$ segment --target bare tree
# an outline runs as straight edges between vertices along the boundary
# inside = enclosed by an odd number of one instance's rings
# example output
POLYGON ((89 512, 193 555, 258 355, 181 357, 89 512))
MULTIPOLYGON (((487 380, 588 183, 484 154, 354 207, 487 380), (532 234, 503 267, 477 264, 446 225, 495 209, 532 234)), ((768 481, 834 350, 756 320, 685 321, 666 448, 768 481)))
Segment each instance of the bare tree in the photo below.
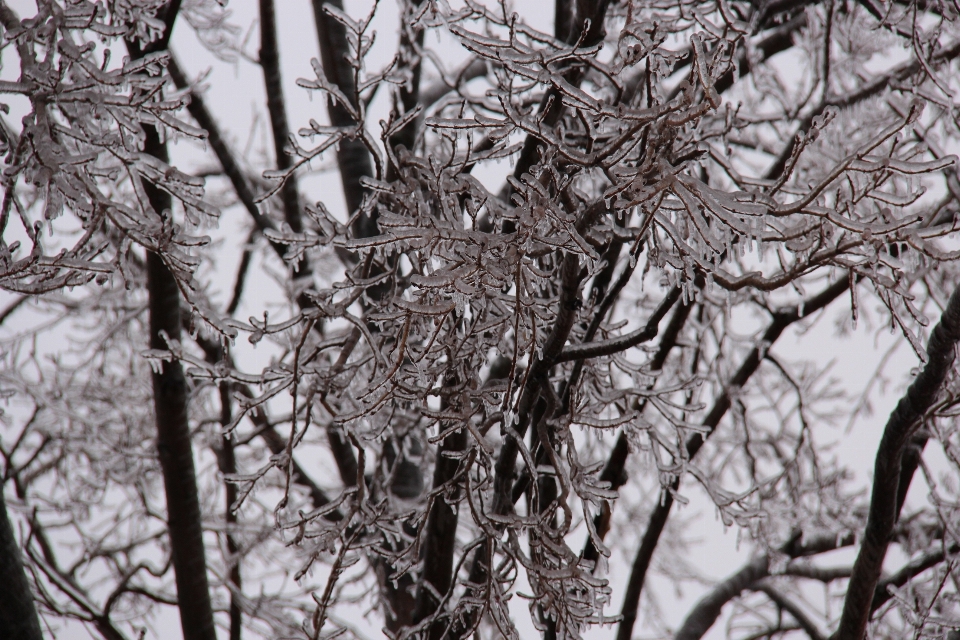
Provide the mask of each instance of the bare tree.
POLYGON ((0 1, 5 104, 0 124, 4 193, 0 217, 0 452, 3 458, 0 540, 0 635, 34 639, 79 624, 107 640, 141 637, 176 611, 185 638, 246 637, 364 637, 363 625, 397 638, 527 637, 578 638, 585 634, 700 639, 722 619, 730 638, 942 638, 960 629, 960 438, 955 351, 960 336, 958 114, 955 102, 960 6, 939 2, 555 0, 551 33, 540 29, 542 3, 401 0, 394 20, 385 4, 311 0, 317 56, 295 95, 283 81, 286 57, 311 55, 286 43, 280 24, 290 4, 260 0, 250 28, 237 25, 223 2, 210 0, 39 0, 33 5, 0 1), (681 583, 697 574, 683 559, 690 543, 673 511, 698 495, 751 547, 752 560, 713 586, 676 626, 648 587, 655 574, 681 583), (258 68, 264 118, 250 128, 266 145, 237 144, 246 132, 204 89, 194 56, 176 57, 177 47, 203 48, 223 65, 258 68), (867 332, 915 353, 916 373, 876 371, 859 401, 838 391, 816 350, 860 347, 867 332), (879 441, 869 492, 831 447, 855 419, 875 423, 879 441), (906 389, 882 429, 870 410, 886 389, 906 389), (291 105, 313 95, 319 116, 301 122, 291 105), (803 359, 780 343, 796 340, 811 356, 803 359))

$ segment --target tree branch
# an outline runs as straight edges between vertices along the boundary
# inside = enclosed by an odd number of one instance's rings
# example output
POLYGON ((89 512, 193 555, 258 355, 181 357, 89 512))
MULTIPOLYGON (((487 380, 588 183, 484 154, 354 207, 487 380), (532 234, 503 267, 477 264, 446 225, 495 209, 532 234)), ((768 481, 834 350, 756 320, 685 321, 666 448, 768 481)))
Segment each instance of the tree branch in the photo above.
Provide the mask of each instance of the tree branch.
MULTIPOLYGON (((782 177, 795 153, 798 145, 803 137, 812 125, 814 119, 820 116, 830 107, 844 109, 860 103, 876 95, 893 84, 901 82, 920 72, 923 67, 919 61, 915 59, 898 66, 885 74, 865 84, 857 91, 827 97, 799 122, 796 133, 789 144, 787 144, 765 174, 765 179, 776 179, 782 177)), ((934 61, 939 63, 951 60, 960 55, 960 41, 956 41, 933 56, 934 61)))
MULTIPOLYGON (((266 414, 258 408, 248 414, 258 433, 275 456, 287 451, 287 440, 277 432, 274 426, 270 423, 266 414)), ((320 487, 313 481, 296 460, 292 458, 291 481, 306 489, 310 495, 313 506, 317 509, 329 503, 330 499, 320 487)), ((206 361, 212 364, 218 363, 226 358, 227 364, 232 367, 232 362, 228 356, 224 354, 219 342, 207 338, 198 334, 195 339, 196 343, 204 352, 206 361)), ((246 397, 252 398, 256 395, 247 385, 234 383, 231 387, 246 397)), ((344 517, 338 510, 324 516, 330 520, 340 520, 344 517)))
POLYGON ((21 640, 43 640, 39 619, 34 603, 34 598, 25 572, 20 545, 17 541, 7 510, 2 483, 0 486, 0 583, 3 587, 0 591, 0 637, 21 640))
MULTIPOLYGON (((237 484, 224 480, 225 496, 225 512, 227 558, 225 563, 228 568, 228 578, 230 585, 230 600, 229 607, 230 623, 229 634, 230 640, 240 640, 242 629, 242 585, 240 569, 240 548, 234 533, 237 523, 237 517, 234 507, 238 497, 237 484)), ((220 441, 220 451, 217 452, 218 467, 225 478, 237 472, 234 444, 230 436, 223 434, 220 441)), ((221 405, 220 426, 224 428, 232 423, 232 403, 229 383, 222 381, 219 385, 219 393, 221 405)))
POLYGON ((960 544, 955 543, 946 549, 942 548, 921 555, 908 563, 895 573, 879 583, 875 591, 871 606, 871 614, 892 598, 889 587, 901 587, 913 578, 926 570, 934 567, 943 562, 948 554, 952 555, 960 553, 960 544))
POLYGON ((566 346, 556 359, 555 364, 576 360, 580 360, 615 354, 651 340, 656 337, 659 329, 659 323, 680 297, 682 290, 678 287, 673 287, 664 298, 644 326, 626 334, 605 340, 566 346))
MULTIPOLYGON (((791 324, 824 308, 849 288, 849 279, 843 279, 832 285, 803 304, 774 312, 773 320, 764 333, 757 346, 753 348, 728 384, 726 390, 717 398, 702 424, 706 433, 697 432, 688 439, 685 446, 688 459, 693 460, 707 438, 715 429, 732 404, 731 393, 743 387, 759 366, 763 355, 791 324)), ((617 635, 617 640, 630 640, 637 615, 640 597, 648 568, 673 504, 673 492, 679 488, 679 476, 673 480, 668 490, 664 490, 662 499, 654 510, 633 563, 621 612, 622 618, 617 635)))
POLYGON ((807 634, 811 640, 826 640, 816 625, 804 611, 797 605, 790 600, 771 585, 765 582, 761 582, 752 588, 763 593, 769 597, 779 608, 790 614, 807 634))
MULTIPOLYGON (((289 170, 294 164, 286 149, 290 136, 283 92, 276 27, 275 9, 273 0, 259 0, 261 41, 259 56, 260 64, 263 70, 267 104, 271 125, 276 164, 279 170, 289 170)), ((287 175, 281 188, 281 197, 286 222, 295 233, 300 233, 303 229, 299 199, 298 183, 296 175, 292 173, 287 175)), ((298 275, 305 275, 301 270, 305 265, 301 262, 297 269, 298 275)))
MULTIPOLYGON (((188 387, 180 360, 162 360, 159 369, 152 373, 158 439, 157 448, 164 478, 169 533, 184 640, 215 640, 215 630, 207 577, 201 516, 188 417, 188 387)), ((150 349, 164 351, 168 349, 168 341, 179 341, 181 336, 180 301, 178 283, 159 255, 151 252, 147 255, 147 284, 149 293, 150 349)), ((155 212, 168 215, 172 209, 171 196, 153 185, 145 182, 144 186, 155 212)), ((167 164, 168 160, 165 144, 161 142, 156 129, 147 124, 144 151, 167 164)))
POLYGON ((878 450, 874 467, 874 478, 868 519, 862 542, 849 584, 837 637, 841 640, 862 640, 870 617, 872 600, 880 577, 883 561, 898 514, 897 510, 902 458, 909 439, 915 432, 923 416, 939 395, 944 381, 952 367, 956 356, 955 347, 960 338, 960 286, 951 296, 938 324, 933 330, 927 346, 927 363, 901 399, 887 421, 878 450))
MULTIPOLYGON (((271 219, 260 212, 257 206, 254 193, 244 173, 225 140, 213 116, 206 106, 201 95, 191 89, 190 84, 173 53, 171 51, 167 70, 179 90, 191 90, 188 111, 200 127, 206 131, 208 141, 240 201, 248 212, 259 230, 276 229, 276 225, 271 219)), ((272 247, 281 258, 285 255, 287 247, 278 243, 271 242, 272 247)))
MULTIPOLYGON (((456 497, 456 493, 448 492, 445 488, 454 478, 460 469, 461 459, 452 456, 464 451, 467 446, 467 433, 465 427, 446 436, 438 450, 434 470, 432 499, 421 556, 423 568, 416 594, 416 602, 412 622, 417 624, 434 615, 453 585, 453 569, 459 510, 452 504, 447 502, 447 496, 456 497)), ((426 637, 430 640, 441 640, 447 628, 447 623, 439 617, 430 624, 426 637)))
MULTIPOLYGON (((675 636, 675 640, 698 640, 704 636, 720 616, 723 606, 747 589, 762 589, 757 583, 770 575, 770 556, 765 553, 754 558, 738 571, 715 587, 710 593, 703 597, 689 613, 675 636)), ((841 537, 831 534, 818 535, 806 542, 799 536, 794 537, 781 546, 779 552, 793 558, 808 557, 854 544, 854 536, 848 535, 841 537)), ((804 622, 797 617, 797 621, 803 626, 804 622)))
MULTIPOLYGON (((253 192, 244 174, 221 134, 214 118, 198 94, 192 93, 188 110, 197 122, 207 133, 207 139, 231 183, 238 197, 251 216, 260 231, 276 230, 276 225, 271 219, 260 212, 256 204, 253 192)), ((335 430, 328 429, 328 438, 339 469, 346 472, 341 478, 345 485, 350 486, 356 481, 356 458, 352 449, 335 430)), ((190 88, 186 78, 171 53, 168 70, 177 87, 181 89, 190 88)), ((286 256, 287 246, 271 240, 270 245, 281 260, 286 256)), ((302 294, 296 301, 301 308, 308 308, 313 304, 302 294)), ((313 325, 318 332, 322 326, 320 322, 313 325)))
MULTIPOLYGON (((356 104, 357 94, 353 68, 346 56, 350 49, 344 25, 333 18, 323 8, 328 5, 343 12, 342 0, 311 0, 318 37, 323 71, 326 76, 342 93, 356 104)), ((364 190, 360 179, 373 177, 372 163, 369 151, 359 139, 344 138, 338 145, 337 158, 348 215, 358 210, 363 200, 364 190)), ((358 125, 345 107, 328 96, 327 107, 331 124, 336 127, 354 127, 358 125)), ((362 213, 354 223, 354 233, 357 238, 371 237, 377 234, 376 218, 362 213)))
MULTIPOLYGON (((564 35, 563 41, 570 45, 580 41, 579 47, 588 48, 600 43, 605 35, 604 20, 610 0, 556 0, 571 10, 569 20, 563 20, 554 25, 557 36, 564 35)), ((561 92, 553 85, 544 94, 538 110, 538 119, 543 129, 554 128, 559 121, 564 109, 561 92)), ((527 134, 512 176, 519 180, 537 161, 544 142, 532 134, 527 134)), ((578 66, 563 73, 566 80, 577 87, 585 74, 583 69, 578 66)), ((512 232, 512 224, 505 223, 503 231, 512 232)), ((508 202, 511 186, 507 183, 507 198, 508 202)))
MULTIPOLYGON (((188 388, 181 363, 176 359, 162 361, 152 374, 157 433, 157 450, 163 472, 171 553, 177 590, 181 624, 185 640, 216 640, 216 636, 207 575, 201 514, 188 417, 188 388)), ((151 252, 147 254, 147 286, 149 294, 150 349, 167 351, 169 341, 179 341, 181 334, 180 299, 178 286, 175 278, 159 255, 151 252)), ((125 42, 134 60, 167 47, 181 0, 171 0, 160 13, 165 24, 163 35, 142 49, 135 39, 125 42)), ((142 125, 145 135, 144 152, 168 165, 169 161, 166 147, 154 125, 142 125)), ((172 215, 172 199, 170 194, 145 181, 144 187, 153 210, 161 216, 172 215)))
POLYGON ((769 557, 764 554, 753 559, 741 569, 715 587, 712 591, 699 601, 692 611, 688 614, 683 624, 675 636, 675 640, 699 640, 710 628, 719 616, 724 605, 741 594, 745 590, 759 580, 769 575, 769 557))
MULTIPOLYGON (((628 480, 625 467, 629 451, 628 438, 622 429, 598 479, 602 482, 608 482, 612 490, 618 491, 628 480)), ((683 304, 676 308, 662 337, 657 351, 650 363, 651 370, 661 370, 669 354, 676 345, 679 335, 689 316, 694 304, 683 304)), ((594 519, 594 528, 602 541, 610 528, 612 513, 609 505, 605 503, 603 509, 594 519)), ((584 559, 596 562, 599 558, 599 550, 590 536, 588 536, 582 555, 584 559)))
MULTIPOLYGON (((398 117, 413 111, 420 103, 420 90, 422 66, 421 51, 423 46, 424 30, 411 24, 411 20, 402 19, 399 47, 400 66, 410 74, 408 81, 399 87, 398 94, 400 103, 396 108, 398 117)), ((389 138, 390 148, 395 149, 401 146, 412 152, 423 117, 413 119, 389 138)), ((415 15, 423 3, 423 0, 410 0, 402 5, 401 12, 415 15)))

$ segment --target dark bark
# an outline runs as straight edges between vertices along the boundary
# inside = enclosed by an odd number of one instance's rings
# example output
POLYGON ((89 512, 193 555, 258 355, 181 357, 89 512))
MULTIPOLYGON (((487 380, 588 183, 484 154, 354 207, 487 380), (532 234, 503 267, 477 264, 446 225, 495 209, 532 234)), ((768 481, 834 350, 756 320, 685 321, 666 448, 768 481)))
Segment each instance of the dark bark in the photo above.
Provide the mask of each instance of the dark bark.
MULTIPOLYGON (((717 398, 702 424, 706 431, 706 438, 712 433, 731 406, 731 392, 742 387, 757 370, 764 354, 791 324, 825 307, 849 288, 849 278, 837 282, 801 305, 775 312, 773 320, 764 333, 757 346, 753 348, 727 385, 727 389, 717 398)), ((618 628, 617 640, 630 640, 636 620, 640 598, 647 571, 673 504, 672 493, 679 488, 679 478, 675 478, 652 513, 632 566, 621 612, 622 620, 618 628)), ((693 460, 705 442, 705 435, 699 432, 688 438, 685 447, 688 459, 693 460)))
MULTIPOLYGON (((605 36, 604 21, 610 0, 557 0, 556 11, 565 10, 569 15, 568 19, 555 24, 556 36, 564 35, 563 41, 570 45, 579 42, 579 48, 588 48, 599 44, 605 36)), ((540 104, 537 117, 542 129, 550 129, 556 126, 564 110, 561 93, 554 85, 545 92, 540 104)), ((532 168, 538 161, 544 145, 543 141, 534 135, 528 133, 512 174, 518 179, 532 168)), ((566 80, 575 86, 579 85, 584 73, 580 67, 576 67, 563 74, 566 80)), ((503 231, 510 232, 514 231, 512 223, 505 223, 503 231)))
MULTIPOLYGON (((237 519, 234 507, 238 497, 238 489, 236 483, 225 481, 225 512, 228 577, 231 587, 229 610, 230 620, 229 640, 240 640, 242 629, 242 585, 240 569, 240 548, 234 534, 237 523, 237 519)), ((218 465, 221 473, 225 476, 237 473, 234 444, 230 436, 222 435, 218 455, 218 465)), ((219 393, 221 404, 221 426, 226 427, 232 423, 232 403, 230 395, 230 385, 223 381, 219 386, 219 393)))
MULTIPOLYGON (((207 576, 201 514, 188 418, 189 391, 181 363, 176 360, 162 361, 152 377, 157 430, 157 450, 163 474, 172 562, 176 582, 181 624, 185 640, 215 640, 216 636, 207 576)), ((180 297, 176 280, 159 255, 152 252, 147 254, 147 285, 149 297, 150 349, 167 350, 167 340, 179 341, 181 336, 180 297)), ((166 48, 180 5, 180 0, 173 0, 157 14, 165 23, 164 35, 142 49, 136 41, 127 41, 128 50, 134 59, 166 48)), ((144 152, 165 163, 169 162, 166 146, 153 125, 144 125, 144 152)), ((144 187, 154 212, 162 216, 171 216, 173 203, 170 195, 149 182, 144 187)))
MULTIPOLYGON (((401 29, 399 46, 400 62, 401 67, 407 69, 411 75, 408 83, 401 85, 398 90, 399 105, 398 116, 411 112, 420 104, 420 89, 422 70, 420 53, 423 45, 424 30, 411 25, 405 20, 401 20, 401 29)), ((412 120, 390 137, 389 142, 391 148, 396 149, 402 146, 411 152, 414 148, 419 129, 423 119, 419 117, 412 120)), ((409 0, 407 7, 402 9, 415 15, 418 9, 422 6, 423 0, 409 0)))
MULTIPOLYGON (((724 605, 741 594, 744 590, 753 588, 757 582, 770 575, 770 558, 766 553, 751 560, 741 569, 719 584, 709 593, 701 599, 689 613, 675 636, 675 640, 699 640, 709 630, 719 617, 724 605)), ((852 545, 854 541, 853 536, 819 535, 806 542, 798 536, 790 540, 779 549, 781 553, 791 558, 808 557, 852 545)))
MULTIPOLYGON (((172 561, 175 574, 182 628, 185 640, 212 640, 216 639, 206 568, 201 515, 188 418, 189 391, 181 363, 176 360, 165 360, 152 375, 157 429, 157 449, 163 473, 172 561)), ((150 349, 167 350, 167 339, 179 341, 181 336, 180 299, 176 280, 159 255, 150 252, 147 256, 147 282, 149 297, 150 349)), ((166 149, 154 128, 145 126, 146 134, 145 152, 166 162, 166 149)), ((144 184, 155 211, 170 211, 172 203, 169 195, 150 184, 144 184)))
MULTIPOLYGON (((598 480, 610 483, 610 488, 617 491, 625 484, 628 478, 625 467, 629 451, 627 435, 621 430, 598 480)), ((659 347, 650 364, 650 369, 654 371, 661 370, 669 354, 676 345, 679 335, 689 316, 694 304, 683 304, 675 310, 662 336, 659 347)), ((610 528, 612 512, 609 506, 605 504, 603 509, 594 519, 594 527, 602 541, 610 528)), ((582 555, 585 560, 596 562, 599 558, 599 551, 592 539, 588 536, 582 555)))
POLYGON ((687 616, 683 624, 675 636, 675 640, 699 640, 712 626, 720 614, 724 605, 738 596, 757 581, 769 575, 769 557, 764 554, 753 559, 741 569, 718 585, 699 601, 687 616))
POLYGON ((811 618, 796 604, 772 586, 762 581, 759 585, 755 585, 754 589, 765 594, 780 609, 790 614, 811 640, 825 640, 825 638, 811 618))
POLYGON ((0 485, 0 585, 4 585, 0 590, 0 638, 12 640, 43 640, 39 618, 35 607, 33 595, 25 571, 21 549, 18 543, 8 514, 2 485, 0 485))
MULTIPOLYGON (((552 328, 542 346, 541 357, 533 359, 526 377, 528 381, 520 392, 517 423, 514 430, 516 434, 504 433, 504 441, 494 466, 493 497, 492 512, 497 515, 503 515, 511 510, 515 501, 513 487, 513 481, 519 449, 518 437, 523 438, 532 419, 539 420, 545 408, 541 397, 541 384, 549 384, 549 372, 563 348, 576 321, 581 302, 580 297, 580 286, 585 273, 579 269, 578 258, 573 255, 566 255, 560 268, 561 284, 556 317, 552 328)), ((473 560, 468 580, 470 584, 481 586, 485 584, 490 563, 489 551, 491 544, 479 545, 473 560)), ((607 212, 606 205, 600 200, 582 212, 575 225, 578 234, 592 226, 601 215, 607 212)), ((469 618, 459 622, 453 633, 454 637, 460 637, 475 625, 475 620, 469 618)))
POLYGON ((554 13, 554 37, 558 40, 564 42, 569 42, 570 36, 570 32, 573 21, 573 3, 576 0, 555 0, 554 13))
MULTIPOLYGON (((323 8, 328 5, 343 11, 342 0, 311 0, 319 42, 322 67, 326 76, 356 106, 358 98, 353 68, 346 57, 350 50, 344 25, 326 13, 323 8)), ((346 138, 340 142, 337 151, 337 162, 348 213, 352 214, 360 207, 365 192, 360 179, 374 177, 370 152, 358 138, 346 138)), ((346 107, 328 97, 327 102, 328 115, 332 126, 349 128, 358 125, 346 107)), ((354 224, 354 235, 359 238, 377 235, 376 218, 361 214, 354 224)))
MULTIPOLYGON (((423 569, 417 591, 415 609, 412 622, 417 624, 436 613, 442 601, 452 588, 457 525, 459 512, 453 505, 448 503, 445 494, 441 492, 434 498, 427 521, 425 542, 421 554, 423 569)), ((464 451, 467 445, 466 429, 462 429, 447 436, 438 449, 434 471, 433 488, 438 491, 454 478, 460 467, 460 461, 447 455, 464 451)), ((440 615, 429 627, 426 637, 432 640, 441 640, 449 622, 440 615)))
POLYGON ((21 295, 1 311, 0 312, 0 326, 24 303, 30 298, 26 295, 21 295))
POLYGON ((932 332, 927 348, 927 363, 901 399, 887 421, 875 460, 873 485, 867 523, 860 548, 849 583, 837 636, 838 640, 861 640, 864 636, 871 612, 871 606, 892 532, 898 516, 901 462, 909 440, 916 431, 924 414, 932 405, 940 393, 944 382, 954 363, 956 342, 960 341, 960 286, 951 296, 939 322, 932 332))
POLYGON ((582 343, 565 347, 555 361, 556 364, 574 360, 580 360, 615 354, 649 341, 656 337, 659 329, 659 323, 680 297, 681 293, 679 287, 673 287, 644 326, 626 334, 601 341, 582 343))
MULTIPOLYGON (((267 105, 271 125, 276 165, 279 170, 289 170, 293 165, 293 158, 285 152, 290 135, 283 92, 276 27, 275 7, 273 0, 259 0, 261 41, 259 59, 264 75, 267 105)), ((291 174, 285 180, 280 192, 285 220, 292 230, 297 233, 302 232, 303 226, 299 201, 298 181, 295 174, 291 174)), ((297 271, 298 275, 304 275, 302 269, 305 265, 301 264, 297 271)))

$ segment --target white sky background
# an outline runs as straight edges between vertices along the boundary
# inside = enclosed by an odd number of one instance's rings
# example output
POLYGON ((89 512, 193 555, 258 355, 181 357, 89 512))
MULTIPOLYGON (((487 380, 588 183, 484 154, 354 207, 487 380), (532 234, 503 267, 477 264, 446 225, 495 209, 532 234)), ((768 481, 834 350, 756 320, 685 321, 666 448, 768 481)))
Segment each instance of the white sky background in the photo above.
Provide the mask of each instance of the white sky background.
MULTIPOLYGON (((202 47, 185 21, 177 21, 172 46, 189 78, 207 72, 204 99, 235 150, 251 149, 248 158, 257 167, 273 154, 261 70, 246 59, 224 64, 202 47)), ((844 303, 838 302, 799 343, 794 329, 780 340, 774 351, 789 360, 805 358, 822 367, 830 366, 839 386, 851 395, 851 407, 876 369, 887 346, 901 337, 862 322, 854 334, 839 340, 835 322, 844 303)), ((310 58, 319 57, 312 10, 308 0, 276 0, 283 82, 289 125, 294 133, 312 118, 325 123, 325 98, 296 86, 297 78, 313 78, 310 58)), ((685 536, 693 543, 686 561, 699 567, 707 578, 720 580, 739 568, 748 558, 749 542, 738 545, 737 530, 723 528, 709 499, 688 480, 680 490, 692 499, 689 506, 677 509, 671 518, 691 522, 685 536)), ((883 424, 903 390, 910 368, 917 366, 917 359, 905 344, 889 362, 887 369, 893 384, 873 398, 874 416, 857 421, 847 434, 840 428, 832 432, 838 443, 834 453, 855 473, 857 483, 868 489, 869 474, 883 424)), ((211 286, 208 292, 215 303, 224 304, 230 296, 241 244, 250 227, 248 213, 240 206, 224 207, 218 229, 209 231, 214 238, 225 240, 216 253, 221 259, 214 273, 207 274, 211 286)), ((287 308, 281 291, 264 269, 281 270, 280 262, 271 254, 264 265, 257 260, 250 270, 239 317, 262 316, 263 308, 270 308, 273 321, 287 308)), ((345 212, 333 153, 329 154, 300 179, 301 190, 309 203, 320 199, 337 215, 345 212)), ((654 593, 670 625, 675 628, 708 587, 688 582, 678 590, 666 579, 650 576, 644 591, 654 593)), ((395 51, 397 10, 394 0, 382 0, 375 23, 377 42, 368 61, 371 69, 386 62, 395 51)), ((256 0, 232 0, 232 23, 251 31, 245 50, 255 57, 259 43, 256 0)), ((213 153, 202 154, 195 143, 182 141, 170 147, 173 162, 185 170, 217 167, 213 153)), ((552 32, 553 0, 518 0, 514 6, 527 22, 544 32, 552 32)), ((615 614, 619 609, 632 558, 616 554, 610 561, 613 601, 608 613, 615 614)), ((237 358, 248 372, 268 361, 273 352, 266 340, 254 349, 242 337, 234 346, 237 358)), ((178 617, 172 608, 152 626, 157 638, 177 638, 180 634, 178 617)), ((535 637, 524 600, 513 598, 523 638, 535 637)), ((510 163, 475 174, 496 192, 510 163)), ((466 53, 448 38, 444 58, 453 70, 466 53)), ((386 116, 388 91, 383 91, 374 102, 370 123, 386 116)), ((356 17, 369 12, 370 0, 345 0, 347 12, 356 17)), ((366 621, 357 616, 352 622, 371 637, 379 637, 378 620, 366 621)), ((70 640, 91 637, 81 626, 64 628, 59 639, 70 640)), ((301 452, 298 459, 318 480, 328 473, 301 452)), ((22 16, 34 15, 35 5, 29 0, 7 1, 22 16)), ((30 313, 16 314, 2 332, 15 331, 31 321, 30 313)), ((910 501, 925 500, 925 483, 917 477, 910 501)), ((608 627, 587 634, 590 639, 611 638, 615 631, 608 627)), ((722 619, 707 637, 713 639, 726 637, 722 619)), ((212 191, 224 191, 228 183, 217 178, 207 184, 212 191)), ((7 79, 18 70, 8 59, 1 75, 7 79)), ((10 122, 19 123, 18 104, 12 100, 10 122)), ((625 534, 639 537, 646 522, 640 522, 625 534)), ((852 551, 836 554, 835 561, 852 560, 852 551)), ((0 310, 13 298, 0 291, 0 310)), ((244 576, 247 589, 257 589, 252 576, 244 576)), ((428 65, 425 82, 436 77, 428 65)), ((818 436, 823 443, 831 432, 821 431, 818 436)), ((929 447, 927 456, 936 456, 936 447, 929 447)))

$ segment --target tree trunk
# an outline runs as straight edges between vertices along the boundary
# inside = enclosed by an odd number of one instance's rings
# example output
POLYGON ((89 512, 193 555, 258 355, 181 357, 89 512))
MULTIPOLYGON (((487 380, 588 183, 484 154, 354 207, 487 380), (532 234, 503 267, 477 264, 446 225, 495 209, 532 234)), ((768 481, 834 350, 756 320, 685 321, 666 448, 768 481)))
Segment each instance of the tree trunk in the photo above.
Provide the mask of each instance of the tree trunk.
POLYGON ((22 559, 20 546, 17 542, 7 511, 2 488, 0 486, 0 585, 4 585, 0 589, 0 638, 7 640, 42 640, 41 627, 34 603, 33 595, 26 576, 22 559))
MULTIPOLYGON (((169 535, 184 640, 215 640, 216 636, 207 577, 205 555, 202 537, 202 522, 187 412, 188 394, 187 382, 180 361, 164 361, 152 377, 157 429, 157 447, 164 479, 169 535)), ((179 340, 181 335, 180 304, 179 290, 174 277, 158 255, 150 252, 147 257, 147 270, 150 322, 150 349, 168 349, 167 340, 179 340)), ((168 159, 165 144, 160 141, 158 133, 152 126, 147 126, 144 152, 166 162, 168 159)), ((171 210, 171 196, 147 182, 144 186, 153 207, 158 213, 171 210)))

